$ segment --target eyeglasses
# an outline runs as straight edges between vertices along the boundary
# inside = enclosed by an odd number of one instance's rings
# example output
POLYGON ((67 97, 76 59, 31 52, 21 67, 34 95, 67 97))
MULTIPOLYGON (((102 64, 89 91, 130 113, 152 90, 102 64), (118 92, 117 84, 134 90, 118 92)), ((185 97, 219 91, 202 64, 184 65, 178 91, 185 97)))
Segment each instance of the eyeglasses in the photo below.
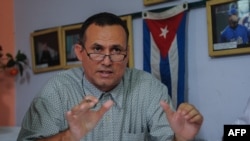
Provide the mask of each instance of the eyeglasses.
POLYGON ((86 49, 85 47, 85 49, 87 54, 90 59, 94 61, 100 61, 104 60, 104 59, 107 55, 111 61, 114 62, 120 62, 124 60, 126 58, 127 54, 112 54, 108 55, 99 53, 88 53, 86 49))

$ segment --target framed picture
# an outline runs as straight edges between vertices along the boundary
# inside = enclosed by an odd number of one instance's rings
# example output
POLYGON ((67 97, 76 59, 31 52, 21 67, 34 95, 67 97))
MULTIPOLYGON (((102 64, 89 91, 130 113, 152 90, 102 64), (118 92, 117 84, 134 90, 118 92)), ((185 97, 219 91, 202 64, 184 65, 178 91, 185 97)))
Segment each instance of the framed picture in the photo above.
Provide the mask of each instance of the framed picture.
MULTIPOLYGON (((145 6, 152 5, 165 2, 170 1, 168 0, 143 0, 143 3, 145 6)), ((172 1, 173 1, 174 0, 172 0, 172 1)))
POLYGON ((128 16, 122 16, 121 18, 125 23, 126 21, 127 28, 128 26, 129 33, 129 37, 128 41, 129 47, 129 58, 128 67, 130 68, 134 67, 134 58, 133 43, 133 37, 132 32, 133 34, 132 29, 132 16, 130 15, 126 15, 128 16))
POLYGON ((82 24, 75 24, 73 25, 69 25, 62 27, 62 38, 63 56, 63 60, 64 68, 68 69, 69 68, 80 66, 81 66, 81 63, 77 58, 74 51, 74 47, 77 42, 78 42, 79 38, 79 31, 81 28, 82 24))
POLYGON ((62 68, 62 58, 61 53, 62 55, 61 40, 60 28, 58 27, 56 28, 52 28, 44 30, 36 31, 32 33, 31 34, 31 42, 32 62, 32 68, 34 73, 38 73, 56 70, 62 68))
POLYGON ((250 8, 250 0, 237 0, 239 1, 231 0, 211 0, 206 2, 207 17, 208 29, 208 40, 209 56, 213 57, 224 56, 229 55, 244 54, 250 53, 250 12, 249 14, 250 8))

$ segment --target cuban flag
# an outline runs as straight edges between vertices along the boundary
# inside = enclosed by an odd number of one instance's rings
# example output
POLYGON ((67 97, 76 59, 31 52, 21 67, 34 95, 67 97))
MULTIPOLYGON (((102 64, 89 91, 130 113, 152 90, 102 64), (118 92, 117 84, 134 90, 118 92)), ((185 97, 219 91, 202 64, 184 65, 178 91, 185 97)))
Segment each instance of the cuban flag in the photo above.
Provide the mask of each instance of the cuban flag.
POLYGON ((167 10, 160 13, 147 12, 143 12, 143 49, 144 53, 143 60, 143 69, 148 72, 152 74, 168 87, 168 92, 172 99, 175 109, 180 103, 184 102, 184 88, 185 82, 184 78, 185 72, 185 34, 186 18, 186 14, 187 4, 182 4, 184 5, 179 5, 167 10))

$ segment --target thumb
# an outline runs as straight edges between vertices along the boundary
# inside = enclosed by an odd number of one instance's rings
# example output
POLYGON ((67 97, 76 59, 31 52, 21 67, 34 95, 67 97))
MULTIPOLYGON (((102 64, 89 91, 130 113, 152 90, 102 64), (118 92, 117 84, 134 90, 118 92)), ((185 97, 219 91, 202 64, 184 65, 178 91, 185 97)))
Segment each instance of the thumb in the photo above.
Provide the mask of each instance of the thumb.
POLYGON ((99 110, 98 113, 101 117, 113 106, 114 102, 111 100, 107 100, 109 101, 105 102, 99 110))
POLYGON ((174 112, 169 105, 169 104, 162 100, 161 99, 160 104, 166 114, 167 118, 170 119, 171 119, 172 116, 173 118, 174 112))

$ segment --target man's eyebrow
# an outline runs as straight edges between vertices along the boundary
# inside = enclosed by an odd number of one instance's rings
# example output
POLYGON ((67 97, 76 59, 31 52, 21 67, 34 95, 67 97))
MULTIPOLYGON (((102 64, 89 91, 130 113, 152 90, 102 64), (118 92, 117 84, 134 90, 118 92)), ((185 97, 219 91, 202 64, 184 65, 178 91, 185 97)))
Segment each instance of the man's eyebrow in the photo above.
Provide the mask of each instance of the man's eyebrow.
POLYGON ((103 46, 101 44, 95 43, 92 45, 91 44, 91 48, 95 48, 98 47, 103 48, 103 46))
POLYGON ((113 44, 111 48, 114 49, 126 50, 126 47, 121 46, 123 45, 115 44, 114 46, 113 44))
MULTIPOLYGON (((110 49, 119 49, 123 51, 127 50, 127 48, 122 46, 123 45, 118 44, 115 44, 111 45, 110 49)), ((93 49, 94 48, 104 48, 104 46, 100 44, 96 43, 93 44, 89 47, 93 49)))

